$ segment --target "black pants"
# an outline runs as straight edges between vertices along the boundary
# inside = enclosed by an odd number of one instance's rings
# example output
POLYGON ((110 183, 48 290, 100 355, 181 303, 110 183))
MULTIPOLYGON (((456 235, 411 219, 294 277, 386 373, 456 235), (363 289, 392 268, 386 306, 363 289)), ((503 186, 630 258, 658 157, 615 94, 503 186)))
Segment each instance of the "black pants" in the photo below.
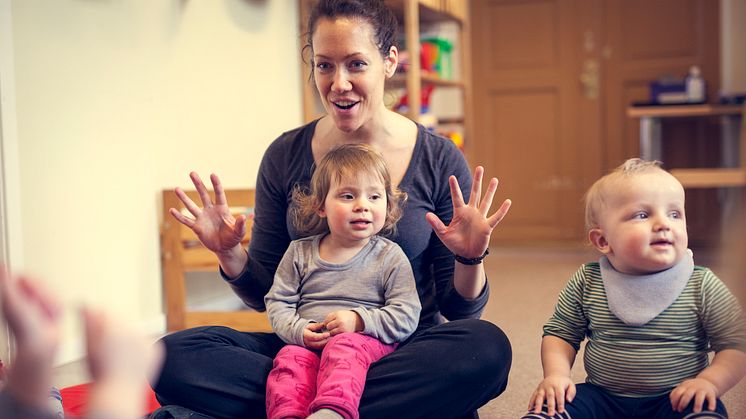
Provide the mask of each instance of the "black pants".
MULTIPOLYGON (((506 386, 512 357, 510 344, 504 333, 496 326, 486 321, 470 319, 454 321, 419 330, 395 351, 372 365, 369 371, 360 406, 360 418, 455 418, 472 415, 477 409, 503 392, 506 386)), ((265 384, 274 356, 284 344, 276 335, 264 333, 245 333, 224 327, 214 326, 185 330, 163 337, 167 354, 162 373, 154 388, 161 405, 171 404, 178 405, 218 418, 265 418, 265 384)))
POLYGON ((723 419, 729 417, 722 402, 718 398, 715 412, 706 410, 706 403, 704 412, 693 413, 693 401, 683 413, 673 411, 668 394, 650 397, 624 397, 612 395, 600 387, 589 383, 583 383, 576 386, 577 392, 572 402, 565 405, 566 413, 549 416, 546 412, 546 403, 543 407, 541 414, 528 413, 521 419, 604 419, 627 418, 632 419, 636 418, 645 419, 651 418, 662 419, 692 419, 697 418, 706 419, 723 419))

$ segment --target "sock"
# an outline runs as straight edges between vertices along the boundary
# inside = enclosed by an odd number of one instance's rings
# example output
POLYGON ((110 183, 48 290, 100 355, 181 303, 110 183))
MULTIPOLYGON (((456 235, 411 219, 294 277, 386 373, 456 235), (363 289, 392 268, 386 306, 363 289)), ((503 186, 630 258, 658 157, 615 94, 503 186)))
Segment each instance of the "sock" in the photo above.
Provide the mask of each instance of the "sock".
POLYGON ((332 409, 322 408, 308 416, 307 419, 344 419, 341 415, 332 409))
POLYGON ((56 387, 52 387, 50 391, 49 404, 50 411, 54 418, 64 418, 64 411, 62 403, 62 399, 60 391, 56 387))

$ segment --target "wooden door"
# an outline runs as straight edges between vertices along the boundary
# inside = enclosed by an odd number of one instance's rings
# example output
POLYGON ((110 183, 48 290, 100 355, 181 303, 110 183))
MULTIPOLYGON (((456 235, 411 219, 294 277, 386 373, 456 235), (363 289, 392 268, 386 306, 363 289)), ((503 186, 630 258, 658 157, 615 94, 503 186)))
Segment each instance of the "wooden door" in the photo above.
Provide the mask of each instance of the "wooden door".
POLYGON ((600 113, 598 102, 598 80, 595 93, 581 88, 579 76, 584 66, 599 66, 592 56, 597 41, 592 38, 599 12, 592 1, 549 0, 543 1, 477 0, 472 3, 473 93, 475 100, 475 138, 467 141, 467 155, 472 165, 484 164, 488 175, 500 178, 499 196, 511 198, 515 204, 493 238, 500 241, 546 240, 551 241, 577 239, 582 233, 582 214, 580 199, 587 184, 600 170, 598 136, 600 113))
POLYGON ((625 111, 628 104, 648 99, 648 82, 664 74, 681 76, 691 64, 697 64, 703 69, 710 97, 716 93, 719 79, 718 1, 708 0, 473 0, 472 5, 473 84, 475 137, 466 145, 471 165, 484 164, 488 175, 501 179, 500 195, 514 199, 514 207, 493 238, 498 241, 578 241, 584 237, 582 195, 594 180, 628 158, 638 155, 638 121, 626 118, 625 111))

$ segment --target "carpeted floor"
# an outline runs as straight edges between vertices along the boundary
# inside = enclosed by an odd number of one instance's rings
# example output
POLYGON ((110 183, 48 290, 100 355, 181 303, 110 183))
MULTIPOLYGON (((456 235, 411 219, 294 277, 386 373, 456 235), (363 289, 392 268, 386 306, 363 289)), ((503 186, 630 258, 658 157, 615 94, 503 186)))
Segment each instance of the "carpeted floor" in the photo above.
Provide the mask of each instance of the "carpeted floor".
MULTIPOLYGON (((513 349, 513 364, 507 389, 501 396, 493 400, 479 411, 481 419, 520 418, 526 411, 529 397, 542 377, 540 357, 540 347, 542 327, 553 311, 557 295, 570 277, 582 263, 595 260, 599 257, 592 249, 524 248, 501 249, 493 246, 486 266, 491 290, 490 301, 483 317, 501 327, 510 338, 513 349)), ((723 262, 716 257, 695 249, 695 263, 710 267, 741 300, 742 305, 746 305, 746 276, 743 271, 735 272, 719 266, 723 262)), ((746 379, 728 393, 723 398, 731 418, 746 418, 746 379)), ((573 370, 573 377, 577 383, 584 381, 585 375, 580 352, 573 370)))

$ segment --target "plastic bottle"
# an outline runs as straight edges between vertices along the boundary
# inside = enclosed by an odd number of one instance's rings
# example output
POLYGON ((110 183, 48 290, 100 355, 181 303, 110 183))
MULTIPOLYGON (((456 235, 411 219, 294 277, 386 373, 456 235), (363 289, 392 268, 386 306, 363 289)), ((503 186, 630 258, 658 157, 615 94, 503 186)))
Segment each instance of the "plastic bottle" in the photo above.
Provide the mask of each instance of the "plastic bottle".
POLYGON ((686 78, 686 88, 687 98, 689 103, 701 103, 705 102, 705 82, 701 76, 701 72, 698 66, 691 66, 689 70, 689 74, 686 78))

